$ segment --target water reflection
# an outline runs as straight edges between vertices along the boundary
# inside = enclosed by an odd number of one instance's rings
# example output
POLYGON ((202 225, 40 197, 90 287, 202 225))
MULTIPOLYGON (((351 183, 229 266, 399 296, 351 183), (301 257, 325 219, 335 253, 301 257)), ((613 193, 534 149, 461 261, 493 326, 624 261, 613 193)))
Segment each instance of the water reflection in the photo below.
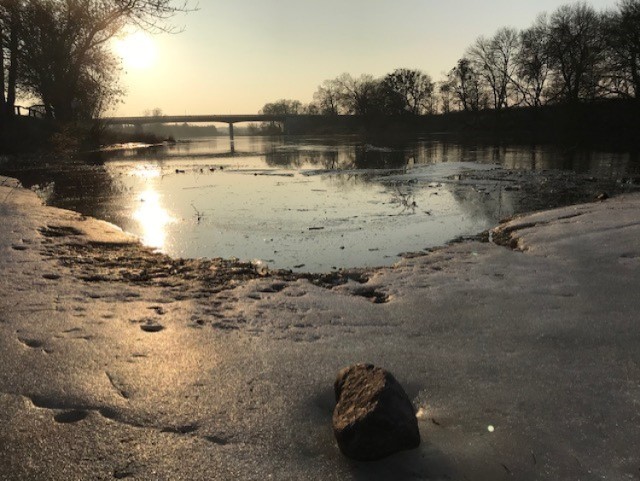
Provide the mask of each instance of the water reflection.
POLYGON ((144 243, 175 256, 259 258, 276 267, 323 271, 338 267, 391 264, 399 253, 439 245, 457 236, 474 234, 515 213, 591 199, 596 184, 579 187, 533 191, 488 175, 483 182, 465 183, 454 168, 456 163, 498 164, 508 169, 546 173, 546 169, 561 169, 611 180, 611 190, 640 179, 640 161, 637 153, 583 152, 539 146, 485 145, 430 138, 398 143, 384 143, 352 137, 306 138, 236 137, 234 153, 225 138, 119 152, 102 153, 98 163, 53 166, 2 172, 19 178, 27 186, 53 181, 48 202, 107 220, 141 237, 144 243))
POLYGON ((510 169, 542 170, 559 169, 614 177, 627 174, 640 175, 640 161, 638 152, 603 152, 579 150, 573 147, 556 147, 544 145, 500 145, 484 144, 467 141, 462 142, 444 137, 428 137, 420 140, 397 142, 384 142, 350 136, 322 137, 235 137, 233 151, 227 138, 216 137, 169 145, 90 154, 93 161, 97 163, 114 160, 147 160, 155 162, 202 160, 223 161, 241 160, 247 156, 258 156, 264 158, 268 166, 294 169, 312 167, 334 170, 399 168, 445 162, 473 162, 498 164, 510 169))
POLYGON ((139 206, 134 211, 132 216, 139 224, 137 231, 141 232, 141 241, 147 246, 164 251, 167 234, 167 226, 176 220, 161 206, 161 199, 159 194, 150 187, 140 195, 139 206))
POLYGON ((139 178, 146 179, 154 179, 160 177, 162 174, 162 170, 159 166, 155 165, 150 165, 137 165, 131 170, 130 174, 139 178))

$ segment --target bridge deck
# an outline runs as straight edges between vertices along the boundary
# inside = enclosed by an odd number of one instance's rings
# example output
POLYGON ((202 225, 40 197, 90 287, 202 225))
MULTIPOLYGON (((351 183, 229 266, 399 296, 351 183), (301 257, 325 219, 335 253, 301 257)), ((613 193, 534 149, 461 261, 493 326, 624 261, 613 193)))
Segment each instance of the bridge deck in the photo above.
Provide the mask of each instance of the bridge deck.
POLYGON ((160 123, 213 123, 215 122, 232 124, 242 122, 281 122, 286 120, 287 115, 256 115, 249 114, 245 115, 181 115, 149 116, 115 117, 106 117, 103 120, 110 124, 131 125, 136 125, 160 123))

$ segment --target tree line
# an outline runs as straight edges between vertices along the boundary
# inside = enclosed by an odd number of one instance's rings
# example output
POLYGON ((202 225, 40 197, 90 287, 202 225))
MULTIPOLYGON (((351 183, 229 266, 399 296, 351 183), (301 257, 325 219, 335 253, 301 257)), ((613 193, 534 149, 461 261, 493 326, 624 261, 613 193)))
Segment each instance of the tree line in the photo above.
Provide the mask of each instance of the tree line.
POLYGON ((177 13, 188 10, 188 5, 170 0, 0 0, 0 86, 0 120, 14 115, 16 98, 20 96, 34 99, 41 104, 42 114, 63 121, 96 118, 121 97, 122 91, 118 85, 119 62, 110 49, 109 41, 129 26, 155 32, 173 30, 168 20, 177 13))
MULTIPOLYGON (((550 14, 541 14, 528 29, 501 28, 491 37, 480 36, 440 81, 436 82, 426 73, 416 69, 398 69, 380 78, 367 74, 356 77, 346 73, 321 83, 307 106, 296 100, 282 100, 264 105, 262 112, 266 114, 301 114, 418 115, 461 110, 503 109, 516 106, 539 106, 552 103, 574 103, 606 98, 638 99, 640 88, 640 0, 621 0, 615 9, 598 12, 585 3, 565 5, 550 14)), ((189 10, 185 0, 0 0, 0 120, 13 116, 17 96, 35 99, 44 115, 63 121, 96 118, 119 100, 123 92, 118 84, 120 69, 118 60, 110 49, 109 41, 129 25, 153 32, 173 30, 168 20, 177 13, 189 10)))
POLYGON ((369 115, 429 114, 492 109, 498 110, 520 106, 538 107, 547 104, 589 102, 605 98, 640 99, 640 0, 621 0, 615 9, 599 12, 585 3, 563 5, 550 14, 542 13, 527 29, 501 28, 491 37, 480 36, 441 80, 435 83, 427 73, 414 69, 398 69, 380 78, 365 74, 357 78, 345 73, 334 79, 326 80, 317 88, 311 103, 304 105, 298 101, 285 99, 266 104, 261 112, 267 114, 320 114, 329 115, 346 114, 369 115))

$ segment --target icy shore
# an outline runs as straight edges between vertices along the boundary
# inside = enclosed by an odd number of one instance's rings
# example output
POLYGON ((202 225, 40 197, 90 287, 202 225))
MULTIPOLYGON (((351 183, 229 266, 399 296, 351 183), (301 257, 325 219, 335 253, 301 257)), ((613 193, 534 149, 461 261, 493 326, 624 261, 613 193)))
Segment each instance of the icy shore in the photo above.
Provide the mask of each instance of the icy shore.
POLYGON ((0 479, 474 479, 634 479, 640 467, 637 430, 640 401, 640 354, 637 324, 640 305, 640 194, 521 216, 494 229, 491 243, 463 242, 369 272, 334 287, 307 279, 265 275, 248 266, 215 261, 180 261, 153 254, 113 225, 42 205, 35 195, 8 178, 0 178, 0 353, 0 479), (390 370, 405 387, 418 412, 422 441, 420 448, 372 464, 351 462, 341 455, 332 436, 333 381, 339 368, 355 362, 370 362, 390 370))

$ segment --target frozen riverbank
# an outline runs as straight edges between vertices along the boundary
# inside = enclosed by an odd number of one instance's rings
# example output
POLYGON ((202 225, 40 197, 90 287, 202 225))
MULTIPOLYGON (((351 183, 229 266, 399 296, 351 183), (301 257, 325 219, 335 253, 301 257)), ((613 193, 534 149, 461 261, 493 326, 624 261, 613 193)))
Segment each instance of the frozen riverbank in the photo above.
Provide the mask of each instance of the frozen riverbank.
POLYGON ((0 239, 0 353, 1 479, 264 479, 271 475, 273 479, 624 479, 638 474, 637 416, 640 399, 640 354, 636 332, 640 279, 640 195, 635 195, 530 215, 501 226, 494 234, 496 243, 464 242, 361 275, 332 289, 306 279, 267 277, 249 265, 169 259, 146 251, 114 226, 69 212, 42 206, 36 195, 0 178, 0 214, 4 231, 0 239), (394 372, 420 412, 421 448, 372 464, 353 463, 341 457, 331 433, 332 383, 338 368, 356 361, 372 362, 394 372))

